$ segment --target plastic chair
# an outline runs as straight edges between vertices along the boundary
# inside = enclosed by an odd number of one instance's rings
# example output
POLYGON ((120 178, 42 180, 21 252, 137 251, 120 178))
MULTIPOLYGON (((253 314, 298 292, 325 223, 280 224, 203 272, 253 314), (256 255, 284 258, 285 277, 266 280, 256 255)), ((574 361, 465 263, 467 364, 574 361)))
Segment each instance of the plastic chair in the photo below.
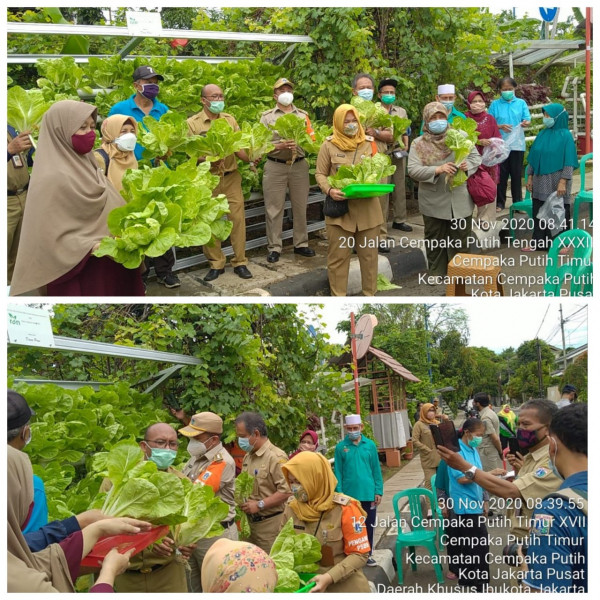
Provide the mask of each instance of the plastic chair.
MULTIPOLYGON (((509 208, 509 225, 511 238, 515 241, 515 233, 513 215, 514 211, 522 211, 528 214, 529 219, 533 219, 533 205, 530 192, 526 189, 525 198, 521 201, 513 203, 509 208)), ((525 169, 525 186, 526 186, 528 177, 527 169, 525 169)))
POLYGON ((590 203, 590 224, 593 220, 593 190, 585 191, 585 168, 586 162, 593 159, 593 153, 589 153, 581 157, 580 162, 580 190, 574 200, 573 223, 573 227, 576 228, 579 226, 579 212, 580 204, 585 203, 590 203))
POLYGON ((581 285, 581 277, 591 263, 590 259, 592 252, 592 236, 584 230, 575 229, 565 231, 558 235, 554 240, 549 252, 545 275, 544 296, 560 296, 562 286, 566 281, 570 281, 570 296, 580 295, 581 285), (559 261, 559 250, 570 247, 574 250, 573 255, 563 255, 559 261))
MULTIPOLYGON (((437 530, 427 530, 422 523, 423 516, 421 505, 421 499, 423 495, 430 501, 432 507, 435 507, 434 497, 432 492, 424 488, 411 488, 396 493, 393 498, 393 504, 397 523, 401 523, 400 513, 398 503, 401 498, 407 498, 410 512, 410 522, 412 526, 412 531, 404 533, 399 525, 395 550, 397 565, 398 579, 399 585, 403 584, 402 560, 403 550, 406 546, 409 550, 409 555, 415 555, 415 546, 424 546, 430 553, 438 582, 443 583, 444 579, 438 549, 436 544, 437 530)), ((412 570, 417 571, 416 561, 412 560, 412 570)), ((435 514, 441 520, 439 509, 431 514, 435 514)))
POLYGON ((441 509, 439 508, 437 492, 436 481, 436 474, 433 474, 430 481, 432 489, 432 493, 434 497, 436 510, 432 509, 432 514, 435 520, 436 519, 438 524, 436 525, 437 533, 438 544, 440 549, 444 548, 443 537, 444 532, 442 524, 443 522, 443 518, 441 514, 441 509))

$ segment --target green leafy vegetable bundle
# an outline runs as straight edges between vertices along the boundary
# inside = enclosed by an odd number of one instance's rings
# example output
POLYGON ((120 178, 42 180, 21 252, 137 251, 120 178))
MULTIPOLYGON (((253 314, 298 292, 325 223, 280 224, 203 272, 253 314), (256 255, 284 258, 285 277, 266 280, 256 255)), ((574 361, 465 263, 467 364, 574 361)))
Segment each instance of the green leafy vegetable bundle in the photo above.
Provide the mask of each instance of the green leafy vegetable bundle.
MULTIPOLYGON (((445 142, 448 148, 454 152, 454 164, 458 167, 467 158, 474 146, 474 142, 469 139, 462 131, 453 128, 449 128, 446 135, 445 142)), ((462 185, 467 181, 467 174, 463 171, 459 169, 454 176, 447 175, 446 180, 452 188, 462 185)))
POLYGON ((242 132, 245 137, 245 149, 251 162, 256 161, 273 150, 275 145, 272 142, 272 131, 260 122, 252 124, 248 122, 244 122, 242 126, 242 132))
MULTIPOLYGON (((305 119, 297 116, 295 114, 289 113, 278 118, 275 124, 269 125, 270 128, 277 131, 282 140, 294 141, 296 145, 308 152, 314 152, 315 146, 313 141, 307 132, 305 119)), ((293 151, 291 160, 294 161, 297 155, 296 151, 293 151)))
MULTIPOLYGON (((381 104, 366 100, 358 96, 353 96, 351 103, 358 111, 360 121, 364 129, 372 128, 381 128, 392 127, 392 119, 387 111, 381 104)), ((403 132, 407 129, 405 126, 403 132)))
POLYGON ((349 185, 359 183, 375 184, 394 173, 397 168, 391 162, 390 156, 378 153, 372 157, 368 157, 362 160, 362 162, 354 165, 345 165, 341 166, 335 175, 328 177, 328 181, 334 188, 341 189, 349 185))
POLYGON ((7 96, 7 123, 16 129, 19 133, 27 131, 32 131, 38 130, 44 114, 50 107, 52 103, 46 101, 43 92, 38 89, 25 90, 17 85, 8 89, 7 96))
POLYGON ((193 136, 188 143, 186 150, 190 156, 204 156, 207 162, 214 162, 225 158, 245 148, 248 142, 246 137, 242 131, 234 131, 228 121, 223 118, 219 118, 212 122, 210 129, 203 136, 193 136))
POLYGON ((411 123, 410 119, 406 118, 402 118, 394 114, 391 118, 393 130, 394 140, 399 147, 404 148, 404 143, 402 139, 411 123))
POLYGON ((212 191, 218 183, 218 177, 209 173, 209 162, 197 166, 194 158, 172 170, 163 164, 156 168, 144 167, 138 170, 130 170, 124 175, 122 195, 127 201, 126 205, 115 209, 108 215, 108 228, 113 237, 104 237, 94 256, 109 256, 127 268, 137 268, 145 256, 155 257, 160 256, 173 246, 183 247, 200 246, 208 243, 213 236, 223 241, 231 233, 232 223, 223 218, 229 211, 227 199, 224 195, 212 197, 212 191))
POLYGON ((252 493, 254 485, 255 479, 254 477, 246 472, 242 472, 236 477, 235 484, 235 489, 234 496, 236 504, 236 519, 239 523, 240 532, 240 536, 242 539, 246 539, 250 537, 250 528, 247 514, 239 507, 246 502, 252 493))
POLYGON ((153 117, 149 116, 143 117, 143 123, 144 127, 139 127, 138 132, 138 141, 144 148, 143 159, 153 159, 157 157, 169 157, 174 154, 179 153, 183 153, 186 160, 186 147, 190 140, 188 125, 185 116, 180 113, 169 111, 162 116, 160 120, 157 120, 153 117))
POLYGON ((274 592, 296 592, 302 584, 298 573, 317 573, 319 568, 318 563, 321 559, 321 546, 318 540, 312 535, 304 533, 296 533, 293 526, 293 519, 290 518, 275 540, 270 552, 270 556, 275 563, 278 575, 278 582, 274 592))

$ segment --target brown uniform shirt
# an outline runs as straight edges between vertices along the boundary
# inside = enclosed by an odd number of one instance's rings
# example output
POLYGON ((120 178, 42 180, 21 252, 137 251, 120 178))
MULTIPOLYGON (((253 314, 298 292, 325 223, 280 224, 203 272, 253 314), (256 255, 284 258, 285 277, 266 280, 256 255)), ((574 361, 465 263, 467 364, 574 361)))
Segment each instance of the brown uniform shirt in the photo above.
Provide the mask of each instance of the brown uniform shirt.
POLYGON ((436 468, 439 464, 441 459, 436 447, 434 439, 429 426, 425 423, 419 420, 415 424, 412 431, 412 437, 414 446, 420 450, 421 463, 422 467, 432 469, 436 468))
MULTIPOLYGON (((290 113, 286 113, 276 106, 272 109, 263 112, 260 119, 260 122, 267 127, 274 126, 278 118, 287 114, 294 114, 298 117, 307 119, 308 113, 292 104, 293 109, 290 113)), ((274 150, 267 155, 273 158, 286 161, 291 160, 292 154, 292 150, 274 150)), ((273 135, 272 142, 277 145, 282 139, 277 130, 273 130, 273 135)), ((304 157, 305 153, 303 149, 299 147, 296 148, 297 159, 304 157)))
POLYGON ((481 420, 485 427, 485 432, 481 443, 479 447, 479 450, 493 449, 497 454, 497 451, 490 437, 491 435, 495 434, 499 437, 499 420, 497 414, 488 406, 483 408, 479 414, 481 420))
MULTIPOLYGON (((255 477, 253 490, 249 498, 258 501, 279 492, 291 495, 291 491, 280 467, 288 460, 287 454, 268 440, 258 450, 246 454, 243 462, 242 471, 246 472, 255 477)), ((282 505, 267 508, 258 512, 258 516, 267 516, 281 513, 283 509, 282 505)))
MULTIPOLYGON (((16 192, 16 191, 24 188, 29 182, 29 174, 27 166, 27 153, 22 152, 17 155, 20 159, 22 166, 20 167, 16 167, 13 159, 9 159, 7 163, 7 190, 10 192, 16 192)), ((7 143, 10 143, 14 139, 7 131, 7 143)))
MULTIPOLYGON (((187 119, 190 135, 203 135, 209 130, 213 122, 204 108, 202 111, 187 119)), ((234 153, 224 158, 224 169, 223 173, 229 173, 238 169, 237 161, 234 153)), ((240 127, 233 115, 224 112, 220 112, 219 117, 225 119, 232 127, 234 131, 239 131, 240 127)), ((217 169, 211 168, 212 174, 218 174, 217 169)))

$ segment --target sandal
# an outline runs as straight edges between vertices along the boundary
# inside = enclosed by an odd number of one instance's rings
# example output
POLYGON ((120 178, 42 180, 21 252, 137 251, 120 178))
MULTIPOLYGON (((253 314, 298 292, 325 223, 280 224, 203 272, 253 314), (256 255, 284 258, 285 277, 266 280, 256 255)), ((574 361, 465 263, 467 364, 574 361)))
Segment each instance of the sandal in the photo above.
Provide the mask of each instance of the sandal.
POLYGON ((446 578, 450 580, 454 580, 458 579, 458 575, 452 572, 448 572, 446 575, 446 578))

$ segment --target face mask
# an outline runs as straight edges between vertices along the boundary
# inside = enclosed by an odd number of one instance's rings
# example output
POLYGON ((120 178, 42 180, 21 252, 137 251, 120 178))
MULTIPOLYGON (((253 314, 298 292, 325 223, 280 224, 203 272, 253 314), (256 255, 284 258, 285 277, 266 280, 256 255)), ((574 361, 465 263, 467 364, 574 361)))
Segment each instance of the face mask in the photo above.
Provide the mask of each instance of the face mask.
POLYGON ((438 119, 428 123, 427 127, 431 133, 435 135, 440 134, 445 132, 448 126, 448 122, 443 119, 438 119))
POLYGON ((355 431, 353 432, 349 432, 348 435, 350 439, 354 441, 359 439, 361 435, 361 432, 359 431, 355 431))
POLYGON ((93 149, 96 138, 96 134, 94 130, 92 130, 87 133, 82 135, 75 135, 71 136, 72 145, 75 151, 79 154, 83 155, 89 153, 93 149))
POLYGON ((468 443, 468 445, 472 448, 476 448, 481 444, 483 439, 482 436, 474 436, 468 443))
POLYGON ((217 114, 221 113, 224 109, 225 105, 224 101, 211 101, 209 106, 208 108, 213 114, 217 114))
POLYGON ((29 430, 29 436, 27 440, 25 441, 24 446, 26 446, 31 442, 32 438, 32 433, 30 428, 29 430))
POLYGON ((527 430, 518 428, 516 432, 516 436, 518 440, 519 446, 524 449, 528 449, 537 444, 543 440, 539 440, 537 436, 537 430, 527 430))
POLYGON ((446 109, 448 113, 451 112, 454 106, 454 101, 442 101, 441 103, 446 109))
POLYGON ((366 100, 370 101, 373 99, 374 91, 370 89, 362 89, 357 92, 358 96, 366 100))
POLYGON ((358 123, 349 123, 345 125, 343 130, 344 134, 350 137, 354 137, 358 132, 359 126, 358 128, 358 123))
POLYGON ((175 450, 156 448, 151 448, 151 455, 149 459, 156 464, 159 470, 165 470, 172 465, 177 455, 177 451, 175 450))
POLYGON ((113 140, 118 149, 125 152, 134 150, 136 146, 137 140, 137 136, 133 133, 126 133, 113 140))
POLYGON ((382 102, 385 104, 389 105, 394 103, 396 98, 395 94, 383 94, 381 98, 382 102))
POLYGON ((250 444, 249 439, 250 438, 246 438, 238 437, 238 444, 241 449, 246 452, 250 452, 253 449, 254 445, 250 444))
POLYGON ((194 439, 190 439, 187 448, 188 453, 192 456, 196 457, 200 457, 207 453, 207 448, 205 443, 194 439))
POLYGON ((148 99, 153 100, 159 93, 160 88, 158 84, 152 83, 147 84, 142 84, 142 89, 141 94, 148 99))
POLYGON ((474 114, 478 114, 484 111, 485 109, 485 103, 482 103, 479 102, 475 103, 471 103, 470 108, 471 112, 474 114))
POLYGON ((294 99, 293 93, 289 92, 284 92, 278 96, 277 102, 283 106, 287 106, 291 105, 294 99))
MULTIPOLYGON (((546 128, 551 128, 554 126, 555 122, 556 119, 551 117, 543 117, 543 123, 546 128)), ((557 118, 565 111, 563 110, 558 116, 557 114, 557 118)))
POLYGON ((308 502, 308 495, 302 485, 298 484, 292 484, 290 487, 295 499, 299 502, 304 503, 308 502))
POLYGON ((514 91, 512 90, 505 90, 507 91, 502 91, 501 94, 502 98, 507 101, 511 101, 514 97, 514 91))
POLYGON ((553 473, 559 478, 562 480, 565 480, 559 472, 556 466, 556 459, 558 447, 556 440, 554 438, 550 438, 554 441, 555 445, 554 457, 550 458, 550 462, 552 469, 553 473))

